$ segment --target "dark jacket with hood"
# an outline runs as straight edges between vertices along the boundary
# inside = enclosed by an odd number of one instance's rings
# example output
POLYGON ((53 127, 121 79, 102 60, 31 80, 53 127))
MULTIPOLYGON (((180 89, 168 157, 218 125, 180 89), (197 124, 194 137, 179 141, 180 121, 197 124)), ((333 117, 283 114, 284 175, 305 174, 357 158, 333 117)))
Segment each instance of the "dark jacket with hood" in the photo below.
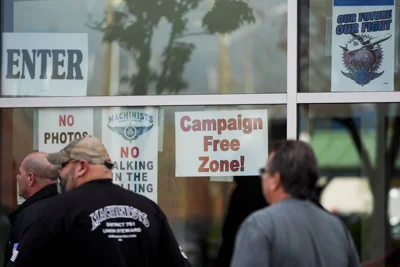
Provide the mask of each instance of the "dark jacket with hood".
POLYGON ((14 246, 19 243, 24 232, 31 226, 33 222, 39 218, 40 213, 45 207, 51 203, 52 197, 58 194, 56 184, 52 184, 47 186, 43 188, 28 199, 23 203, 13 212, 8 217, 10 222, 12 226, 6 246, 4 254, 5 261, 3 266, 6 266, 10 259, 12 255, 12 251, 14 246))

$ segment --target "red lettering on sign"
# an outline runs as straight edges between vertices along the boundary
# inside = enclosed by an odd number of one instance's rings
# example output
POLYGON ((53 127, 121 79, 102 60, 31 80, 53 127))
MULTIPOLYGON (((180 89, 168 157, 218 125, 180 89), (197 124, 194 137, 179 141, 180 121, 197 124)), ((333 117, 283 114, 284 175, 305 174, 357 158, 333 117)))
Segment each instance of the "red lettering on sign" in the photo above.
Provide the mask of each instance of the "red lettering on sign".
POLYGON ((189 116, 183 116, 180 120, 180 126, 183 132, 187 132, 192 131, 194 132, 203 131, 217 132, 218 135, 220 135, 225 131, 243 131, 243 133, 248 134, 252 133, 254 129, 255 130, 263 130, 263 121, 261 117, 256 117, 242 118, 242 114, 237 114, 237 118, 228 118, 211 119, 207 118, 201 119, 193 119, 189 116))
POLYGON ((127 158, 131 157, 134 158, 138 158, 140 153, 139 148, 137 147, 130 147, 132 148, 126 147, 121 147, 120 153, 120 157, 123 158, 127 158))
POLYGON ((73 126, 74 124, 74 116, 72 115, 60 115, 59 118, 59 125, 60 127, 73 126))
POLYGON ((240 171, 243 172, 244 170, 245 157, 244 156, 240 156, 240 161, 236 160, 228 161, 230 160, 211 160, 211 162, 209 157, 198 157, 201 162, 201 163, 198 169, 198 172, 236 172, 240 171))
POLYGON ((238 139, 234 139, 230 141, 226 139, 218 140, 220 139, 215 139, 214 140, 212 136, 204 136, 204 144, 203 148, 205 152, 209 152, 209 146, 212 146, 212 151, 217 151, 219 147, 220 151, 229 151, 227 150, 238 151, 240 148, 240 142, 238 139))
POLYGON ((209 160, 209 157, 199 157, 199 160, 202 161, 202 162, 199 168, 198 169, 199 172, 208 172, 209 170, 209 169, 205 167, 209 160))
POLYGON ((182 130, 186 132, 189 131, 190 131, 191 127, 189 126, 185 126, 185 121, 191 121, 190 117, 189 116, 185 116, 181 118, 180 125, 182 130))

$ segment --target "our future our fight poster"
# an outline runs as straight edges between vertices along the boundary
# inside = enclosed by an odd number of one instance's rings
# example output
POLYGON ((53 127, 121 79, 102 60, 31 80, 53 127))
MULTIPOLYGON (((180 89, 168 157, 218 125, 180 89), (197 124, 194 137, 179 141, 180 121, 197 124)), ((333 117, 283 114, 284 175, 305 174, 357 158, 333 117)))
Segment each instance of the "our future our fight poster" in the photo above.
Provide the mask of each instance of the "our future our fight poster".
POLYGON ((395 5, 394 0, 333 0, 332 35, 332 70, 331 85, 332 91, 394 91, 395 39, 395 5))

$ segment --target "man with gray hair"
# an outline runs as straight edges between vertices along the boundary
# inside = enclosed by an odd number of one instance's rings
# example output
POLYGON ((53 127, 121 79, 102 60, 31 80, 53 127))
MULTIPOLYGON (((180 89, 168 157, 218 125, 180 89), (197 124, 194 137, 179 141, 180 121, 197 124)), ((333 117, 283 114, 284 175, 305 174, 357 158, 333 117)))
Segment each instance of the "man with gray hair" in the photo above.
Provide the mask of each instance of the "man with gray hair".
POLYGON ((34 152, 25 157, 20 166, 16 178, 19 189, 19 195, 26 200, 25 202, 9 215, 9 220, 12 226, 6 246, 5 253, 5 262, 4 267, 9 262, 12 256, 12 251, 17 248, 20 241, 24 233, 38 218, 40 213, 45 207, 51 203, 53 196, 57 195, 56 176, 57 178, 57 166, 48 162, 46 153, 34 152))

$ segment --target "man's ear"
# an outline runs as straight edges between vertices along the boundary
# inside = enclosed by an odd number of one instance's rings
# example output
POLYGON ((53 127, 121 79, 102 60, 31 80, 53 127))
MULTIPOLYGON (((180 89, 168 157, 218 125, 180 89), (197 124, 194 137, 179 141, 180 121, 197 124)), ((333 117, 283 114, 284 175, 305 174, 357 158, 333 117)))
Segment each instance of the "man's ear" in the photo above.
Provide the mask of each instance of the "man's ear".
POLYGON ((276 172, 272 175, 270 175, 271 183, 272 190, 277 190, 281 185, 281 178, 280 174, 276 172))
POLYGON ((80 177, 84 176, 88 171, 89 169, 89 165, 87 161, 83 160, 79 161, 77 166, 76 168, 77 176, 80 177))
POLYGON ((30 187, 34 185, 36 182, 36 177, 35 173, 31 172, 30 172, 28 176, 28 184, 30 187))

